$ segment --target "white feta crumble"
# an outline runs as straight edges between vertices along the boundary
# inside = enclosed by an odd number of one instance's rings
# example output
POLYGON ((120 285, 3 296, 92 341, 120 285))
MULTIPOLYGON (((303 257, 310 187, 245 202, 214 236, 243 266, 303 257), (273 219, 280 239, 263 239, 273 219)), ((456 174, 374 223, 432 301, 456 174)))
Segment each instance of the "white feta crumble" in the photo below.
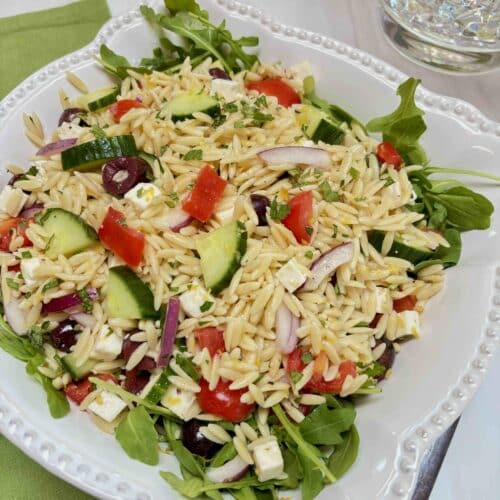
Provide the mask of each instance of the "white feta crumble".
POLYGON ((16 188, 9 185, 6 185, 3 189, 0 194, 0 211, 4 212, 13 217, 17 217, 23 208, 25 204, 28 199, 28 195, 24 193, 21 189, 16 188))
POLYGON ((255 471, 258 477, 258 480, 262 482, 283 477, 284 469, 284 460, 277 440, 274 436, 267 441, 256 445, 253 450, 253 456, 255 464, 255 471))
POLYGON ((392 309, 392 302, 389 289, 382 287, 377 286, 375 289, 375 297, 376 307, 375 312, 381 314, 390 312, 392 309))
POLYGON ((122 350, 122 337, 115 333, 109 326, 105 324, 101 328, 97 336, 96 341, 91 356, 92 358, 107 361, 111 361, 117 358, 120 354, 122 350))
POLYGON ((87 408, 99 417, 108 422, 112 422, 128 405, 117 395, 107 391, 102 391, 87 408))
POLYGON ((232 206, 228 208, 217 212, 215 212, 214 217, 216 221, 222 225, 230 224, 228 223, 232 222, 232 220, 234 212, 234 206, 232 206))
POLYGON ((191 288, 179 296, 181 305, 185 313, 191 317, 198 318, 202 317, 206 313, 211 311, 215 304, 215 299, 199 282, 193 281, 191 288))
POLYGON ((126 193, 124 197, 132 202, 139 209, 143 210, 149 207, 155 198, 159 197, 161 193, 160 189, 151 183, 140 183, 126 193))
POLYGON ((309 275, 309 271, 305 267, 301 265, 292 257, 276 274, 277 278, 286 289, 291 293, 298 289, 302 285, 303 285, 309 275))
POLYGON ((25 284, 29 286, 36 284, 38 280, 37 271, 43 264, 42 260, 39 258, 27 258, 21 260, 20 264, 20 268, 25 284))
POLYGON ((244 95, 244 92, 240 82, 237 81, 221 79, 217 78, 217 79, 212 80, 210 95, 216 95, 223 98, 225 101, 230 102, 241 99, 244 95))
POLYGON ((63 122, 56 132, 60 140, 66 139, 79 138, 86 133, 90 129, 87 127, 82 127, 77 124, 73 122, 63 122))
POLYGON ((396 339, 407 335, 411 335, 415 337, 420 337, 420 317, 418 312, 413 310, 403 311, 404 312, 397 313, 397 328, 395 336, 396 339))
POLYGON ((198 414, 201 410, 197 402, 196 395, 195 393, 188 391, 182 390, 172 384, 167 389, 161 400, 162 405, 170 410, 182 419, 186 421, 198 414))

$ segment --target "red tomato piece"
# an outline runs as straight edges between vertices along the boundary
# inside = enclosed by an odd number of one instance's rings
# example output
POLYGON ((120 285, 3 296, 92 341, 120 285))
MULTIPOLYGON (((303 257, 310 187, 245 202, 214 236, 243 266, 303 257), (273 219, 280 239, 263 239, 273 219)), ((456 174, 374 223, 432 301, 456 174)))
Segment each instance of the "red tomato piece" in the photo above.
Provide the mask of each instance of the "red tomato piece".
POLYGON ((32 222, 33 218, 26 219, 19 217, 15 217, 0 222, 0 250, 5 252, 9 252, 9 247, 15 230, 15 232, 24 238, 23 245, 24 247, 28 246, 32 246, 32 243, 26 235, 26 230, 30 222, 32 222))
POLYGON ((127 227, 124 215, 110 206, 103 222, 99 229, 98 234, 101 242, 106 247, 132 267, 137 267, 141 262, 143 255, 145 243, 145 239, 144 234, 134 229, 127 227))
POLYGON ((72 382, 65 386, 64 391, 68 398, 80 405, 83 400, 89 395, 92 390, 92 386, 91 382, 87 379, 79 382, 72 382))
POLYGON ((108 108, 113 117, 115 122, 119 122, 122 116, 127 113, 130 109, 135 108, 143 108, 144 106, 142 103, 136 100, 128 99, 124 99, 115 102, 108 108))
POLYGON ((397 312, 401 312, 409 310, 414 310, 417 300, 416 296, 412 295, 408 295, 408 296, 398 299, 393 300, 393 309, 397 312))
POLYGON ((376 328, 380 319, 382 316, 382 314, 378 313, 376 313, 372 321, 370 322, 369 327, 372 328, 376 328))
POLYGON ((201 389, 197 396, 198 403, 203 411, 209 413, 219 416, 230 422, 240 422, 246 419, 254 409, 254 405, 243 404, 240 400, 241 396, 247 392, 245 389, 233 390, 229 390, 230 382, 220 380, 215 389, 211 392, 208 382, 203 378, 199 384, 201 389))
POLYGON ((392 144, 388 142, 383 142, 378 145, 377 150, 377 157, 380 162, 385 163, 391 164, 397 170, 399 170, 402 162, 402 158, 392 144))
POLYGON ((299 244, 303 242, 310 243, 312 232, 313 196, 311 191, 307 191, 297 195, 287 202, 291 209, 287 216, 281 221, 294 235, 299 244))
POLYGON ((302 372, 306 365, 302 360, 302 356, 304 352, 301 348, 297 348, 288 355, 286 368, 288 373, 295 372, 302 372))
POLYGON ((249 90, 255 90, 261 94, 264 94, 268 96, 273 96, 277 98, 279 104, 285 107, 289 107, 294 104, 300 104, 301 100, 300 96, 291 86, 280 79, 266 79, 250 83, 245 86, 249 90))
POLYGON ((222 331, 215 327, 206 327, 199 329, 195 330, 195 334, 197 338, 200 348, 201 349, 207 348, 212 358, 219 353, 225 352, 225 344, 222 331))
POLYGON ((221 198, 228 182, 218 176, 214 169, 213 170, 207 163, 200 171, 194 187, 182 203, 182 209, 201 222, 206 222, 214 212, 217 204, 221 198))
POLYGON ((108 382, 117 383, 117 379, 113 374, 107 373, 100 373, 102 374, 97 374, 96 377, 104 381, 108 382))

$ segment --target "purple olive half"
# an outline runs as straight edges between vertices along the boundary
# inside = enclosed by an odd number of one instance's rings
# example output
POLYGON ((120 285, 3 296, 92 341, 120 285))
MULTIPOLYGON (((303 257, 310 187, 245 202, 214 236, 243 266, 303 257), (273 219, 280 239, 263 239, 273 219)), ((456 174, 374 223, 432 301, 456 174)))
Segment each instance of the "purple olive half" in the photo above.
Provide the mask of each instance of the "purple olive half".
POLYGON ((211 68, 210 70, 209 68, 209 73, 212 77, 214 79, 220 79, 231 80, 231 79, 227 73, 223 70, 219 68, 211 68))
POLYGON ((270 205, 270 201, 266 196, 257 194, 251 194, 250 197, 252 205, 257 215, 258 219, 258 226, 266 226, 267 224, 266 213, 267 209, 270 205))
POLYGON ((61 126, 65 122, 71 123, 75 118, 79 118, 78 126, 88 126, 88 124, 83 118, 82 120, 81 114, 85 114, 85 110, 78 108, 66 108, 62 113, 60 117, 58 122, 58 126, 61 126))
POLYGON ((75 330, 76 322, 69 320, 65 320, 60 322, 58 326, 50 332, 52 343, 56 349, 65 352, 69 352, 70 348, 77 343, 76 334, 79 333, 75 330))
POLYGON ((200 432, 200 428, 206 424, 200 421, 193 419, 184 423, 182 427, 182 442, 185 447, 194 454, 207 458, 213 457, 222 446, 208 439, 200 432))
POLYGON ((380 345, 381 343, 385 343, 386 347, 382 355, 378 358, 377 362, 381 364, 385 368, 384 372, 376 377, 379 382, 384 379, 386 375, 388 370, 392 367, 395 359, 396 353, 392 342, 384 339, 377 342, 377 345, 380 345))
POLYGON ((131 189, 137 184, 145 179, 146 172, 149 166, 147 162, 141 158, 135 157, 123 156, 111 160, 106 163, 103 168, 102 173, 103 186, 108 193, 115 195, 122 195, 131 189))

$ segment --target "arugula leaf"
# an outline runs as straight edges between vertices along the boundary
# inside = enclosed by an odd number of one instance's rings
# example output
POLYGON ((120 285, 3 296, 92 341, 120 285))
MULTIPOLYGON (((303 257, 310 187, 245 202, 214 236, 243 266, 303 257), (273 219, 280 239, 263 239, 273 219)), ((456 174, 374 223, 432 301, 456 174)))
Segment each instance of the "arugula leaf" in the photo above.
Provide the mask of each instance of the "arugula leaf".
POLYGON ((98 58, 99 62, 103 65, 104 69, 111 74, 121 79, 125 78, 128 75, 125 68, 130 67, 129 61, 124 57, 117 54, 110 49, 103 43, 100 48, 100 58, 98 58))
POLYGON ((204 473, 198 461, 192 453, 186 448, 184 446, 180 440, 174 440, 169 442, 170 447, 180 464, 184 468, 191 474, 196 477, 203 479, 204 477, 204 473))
MULTIPOLYGON (((311 461, 310 457, 299 448, 297 451, 298 456, 304 476, 301 485, 301 492, 302 500, 313 500, 320 492, 324 486, 322 473, 320 469, 311 461)), ((318 457, 318 459, 322 459, 318 457)))
POLYGON ((355 461, 358 453, 359 445, 359 436, 356 427, 353 425, 350 429, 344 436, 342 443, 336 446, 334 451, 330 457, 329 456, 328 466, 330 470, 335 476, 339 478, 343 476, 355 461))
POLYGON ((232 491, 231 493, 233 497, 237 500, 258 500, 258 498, 252 488, 247 486, 239 490, 232 491))
POLYGON ((447 211, 444 205, 436 201, 433 206, 433 211, 428 221, 428 227, 432 229, 441 230, 446 223, 447 219, 447 211))
POLYGON ((24 362, 28 362, 31 358, 37 354, 37 350, 33 347, 29 341, 23 337, 19 336, 15 333, 4 319, 0 315, 0 347, 6 352, 17 359, 24 362))
POLYGON ((434 254, 434 258, 442 262, 445 268, 453 266, 457 264, 460 258, 462 245, 461 242, 461 236, 459 231, 453 228, 449 228, 444 230, 443 235, 450 245, 451 246, 447 248, 443 246, 438 247, 434 254))
POLYGON ((200 375, 197 370, 191 359, 190 359, 179 354, 177 354, 175 359, 177 363, 185 373, 189 375, 194 381, 198 382, 200 378, 200 375))
POLYGON ((354 409, 348 408, 329 410, 326 404, 318 406, 307 416, 306 416, 299 426, 300 431, 303 438, 310 443, 316 445, 333 445, 338 444, 342 441, 341 434, 352 426, 355 419, 356 413, 354 409))
POLYGON ((223 446, 216 454, 213 458, 211 464, 212 467, 219 467, 223 465, 228 461, 234 458, 237 454, 236 450, 232 441, 230 441, 223 446))
POLYGON ((197 498, 201 496, 204 492, 204 488, 205 486, 203 480, 196 477, 192 478, 189 480, 182 479, 170 472, 160 472, 160 476, 174 489, 182 495, 188 498, 197 498))
POLYGON ((367 376, 371 378, 375 378, 385 373, 386 369, 382 364, 377 361, 375 361, 369 365, 365 367, 362 367, 362 373, 367 375, 367 376))
POLYGON ((270 207, 270 217, 276 221, 280 221, 284 219, 290 212, 291 208, 288 204, 282 204, 278 202, 276 198, 272 200, 270 207))
POLYGON ((297 454, 296 451, 286 447, 283 451, 284 471, 287 475, 287 479, 280 480, 280 486, 287 489, 296 489, 298 486, 304 475, 301 463, 297 454))
POLYGON ((165 0, 165 5, 168 10, 173 14, 180 12, 191 12, 195 14, 203 15, 203 13, 195 0, 165 0))
POLYGON ((155 428, 153 420, 144 407, 138 406, 129 412, 125 418, 120 423, 116 429, 115 435, 117 440, 129 457, 149 465, 157 465, 159 462, 158 439, 158 434, 155 428))
POLYGON ((423 165, 427 163, 427 156, 418 141, 427 128, 423 119, 424 111, 417 107, 415 100, 415 92, 421 80, 413 78, 409 78, 398 87, 397 94, 401 97, 401 102, 395 111, 387 115, 370 120, 366 127, 369 132, 381 132, 383 136, 383 140, 390 142, 404 159, 406 164, 421 164, 423 165))

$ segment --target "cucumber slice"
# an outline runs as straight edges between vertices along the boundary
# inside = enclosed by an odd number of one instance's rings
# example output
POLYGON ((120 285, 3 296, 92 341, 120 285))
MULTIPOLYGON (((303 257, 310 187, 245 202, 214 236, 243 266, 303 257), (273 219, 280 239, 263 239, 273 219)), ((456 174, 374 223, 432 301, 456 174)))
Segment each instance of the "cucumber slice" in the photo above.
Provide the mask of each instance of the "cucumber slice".
POLYGON ((102 108, 106 107, 115 102, 119 93, 119 89, 116 87, 106 87, 90 93, 85 94, 78 96, 75 100, 75 104, 79 107, 89 111, 95 111, 102 108))
POLYGON ((80 217, 73 213, 60 208, 49 208, 39 219, 39 223, 50 235, 49 242, 45 250, 45 255, 51 259, 57 258, 61 254, 68 257, 84 250, 93 245, 99 241, 96 231, 80 217))
POLYGON ((117 266, 109 269, 109 273, 107 295, 107 307, 108 315, 113 318, 132 319, 157 319, 161 313, 155 310, 153 294, 150 289, 131 269, 126 266, 117 266))
POLYGON ((311 106, 304 105, 297 118, 300 125, 304 127, 306 136, 308 137, 316 143, 320 141, 329 144, 341 144, 345 136, 345 132, 338 126, 328 119, 327 115, 320 110, 311 106))
POLYGON ((234 274, 240 266, 242 258, 246 252, 247 240, 247 233, 244 225, 240 221, 235 221, 210 232, 205 238, 196 240, 196 247, 199 254, 201 262, 201 267, 206 287, 211 290, 213 294, 217 294, 229 284, 234 274))
POLYGON ((66 370, 69 372, 73 380, 79 380, 84 378, 90 374, 97 362, 93 360, 88 360, 78 367, 76 360, 77 361, 75 353, 69 353, 62 357, 61 361, 66 370))
MULTIPOLYGON (((390 256, 400 258, 408 261, 415 265, 433 257, 433 252, 427 249, 408 246, 400 241, 395 240, 388 254, 390 256)), ((385 235, 383 231, 374 230, 369 232, 368 238, 371 245, 377 250, 380 252, 385 235)))
POLYGON ((138 152, 136 146, 135 141, 132 135, 125 135, 102 139, 98 139, 75 146, 66 150, 61 153, 61 158, 63 170, 70 170, 87 171, 95 169, 101 166, 107 161, 114 158, 124 156, 137 156, 138 152))
POLYGON ((220 112, 220 106, 218 101, 216 98, 203 94, 199 94, 193 95, 189 94, 187 95, 182 95, 174 98, 165 105, 165 111, 169 110, 173 121, 178 121, 193 117, 193 113, 198 112, 202 112, 211 116, 217 116, 220 112))
POLYGON ((170 367, 166 367, 161 373, 154 384, 145 397, 147 401, 153 404, 158 404, 170 384, 168 377, 175 374, 170 367))

